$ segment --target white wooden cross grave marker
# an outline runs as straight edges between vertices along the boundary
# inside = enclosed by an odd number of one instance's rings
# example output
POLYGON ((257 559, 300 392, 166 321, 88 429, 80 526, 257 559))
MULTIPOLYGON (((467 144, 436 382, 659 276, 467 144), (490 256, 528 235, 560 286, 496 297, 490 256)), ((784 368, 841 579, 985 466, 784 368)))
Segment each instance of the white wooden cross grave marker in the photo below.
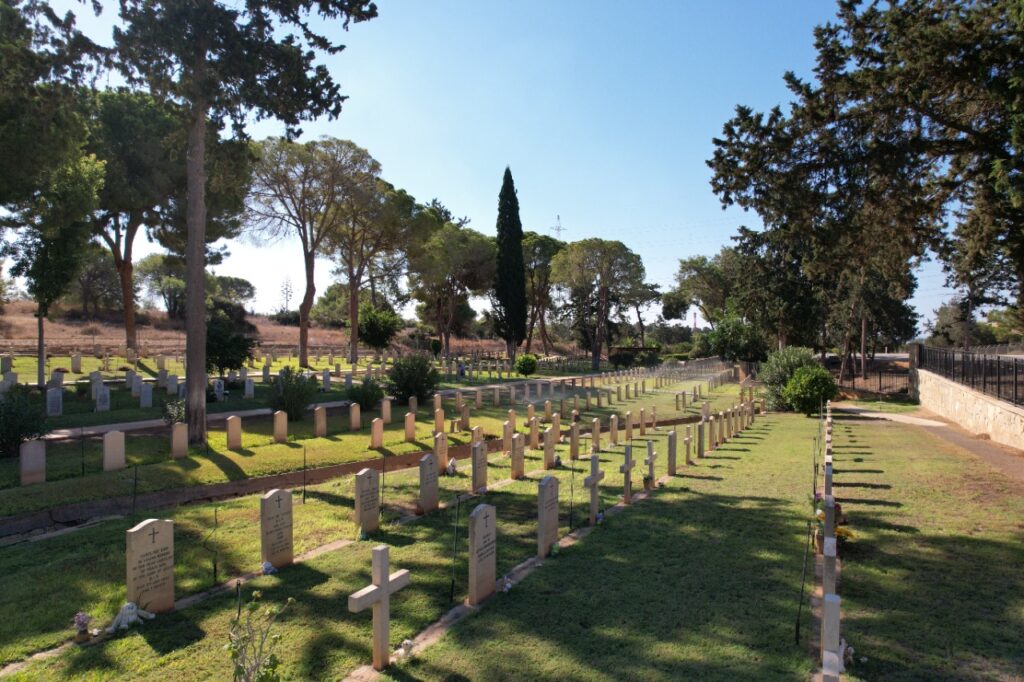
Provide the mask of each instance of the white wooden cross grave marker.
POLYGON ((372 584, 349 596, 348 607, 350 612, 357 613, 372 605, 373 655, 373 669, 381 671, 390 663, 389 627, 390 623, 390 595, 410 585, 411 579, 409 571, 405 569, 389 574, 389 546, 380 545, 372 549, 372 584))
POLYGON ((654 445, 653 441, 647 440, 647 456, 643 462, 648 466, 648 476, 651 480, 652 486, 655 480, 655 465, 657 454, 654 449, 654 445))
POLYGON ((619 469, 620 473, 624 474, 623 493, 623 498, 624 504, 630 504, 632 491, 631 472, 635 465, 632 459, 631 445, 627 444, 624 447, 624 462, 619 469))

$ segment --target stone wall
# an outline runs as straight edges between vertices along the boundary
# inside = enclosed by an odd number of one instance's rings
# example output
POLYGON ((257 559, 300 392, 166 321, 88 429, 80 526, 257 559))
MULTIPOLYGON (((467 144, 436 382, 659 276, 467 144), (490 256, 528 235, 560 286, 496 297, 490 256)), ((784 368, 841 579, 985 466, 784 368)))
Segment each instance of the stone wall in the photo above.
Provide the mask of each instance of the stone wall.
POLYGON ((1024 449, 1024 410, 1011 404, 983 394, 965 386, 928 371, 918 369, 916 373, 919 398, 922 407, 960 425, 964 429, 975 434, 987 434, 993 441, 1015 448, 1024 449))

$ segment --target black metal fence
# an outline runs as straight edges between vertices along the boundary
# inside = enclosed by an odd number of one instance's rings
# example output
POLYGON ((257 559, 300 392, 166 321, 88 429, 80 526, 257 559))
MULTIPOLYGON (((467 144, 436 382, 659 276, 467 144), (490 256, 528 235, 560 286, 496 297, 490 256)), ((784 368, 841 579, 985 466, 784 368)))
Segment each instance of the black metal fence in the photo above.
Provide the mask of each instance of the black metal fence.
POLYGON ((905 371, 881 370, 867 371, 867 376, 863 377, 858 374, 853 377, 834 374, 838 385, 842 388, 847 388, 876 393, 887 394, 903 393, 909 391, 909 372, 905 371))
POLYGON ((960 350, 924 347, 921 351, 919 368, 932 372, 986 394, 1017 405, 1024 404, 1024 357, 992 355, 960 350))

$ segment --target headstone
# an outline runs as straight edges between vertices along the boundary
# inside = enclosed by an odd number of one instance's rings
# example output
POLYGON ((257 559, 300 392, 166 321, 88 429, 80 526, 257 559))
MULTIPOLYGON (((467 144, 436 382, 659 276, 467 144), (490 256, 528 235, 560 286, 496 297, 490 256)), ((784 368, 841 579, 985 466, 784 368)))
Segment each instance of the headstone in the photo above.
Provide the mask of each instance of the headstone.
POLYGON ((573 421, 570 425, 570 431, 569 446, 570 460, 575 460, 579 459, 579 424, 573 421))
POLYGON ((416 438, 416 428, 415 413, 410 411, 406 413, 404 420, 404 437, 406 442, 414 442, 416 438))
POLYGON ((823 547, 823 594, 834 594, 836 591, 836 571, 837 549, 837 539, 833 537, 831 538, 824 538, 823 547))
POLYGON ((609 439, 610 445, 614 447, 618 445, 618 434, 619 428, 618 424, 619 420, 618 415, 614 414, 610 417, 609 439))
POLYGON ((597 417, 592 419, 591 438, 591 453, 598 453, 601 449, 601 438, 600 421, 597 417))
POLYGON ((357 402, 352 402, 349 407, 349 418, 350 423, 349 425, 350 431, 361 431, 361 415, 360 406, 357 402))
POLYGON ((287 413, 281 410, 273 412, 273 438, 275 443, 285 443, 288 439, 287 413))
POLYGON ((381 402, 381 417, 380 417, 384 424, 390 424, 392 420, 391 413, 391 402, 389 398, 384 398, 381 402))
POLYGON ((19 447, 19 460, 20 482, 22 486, 46 482, 46 444, 44 440, 35 439, 22 442, 19 447))
POLYGON ((507 457, 511 452, 513 431, 511 422, 507 420, 503 421, 502 440, 502 451, 507 457))
POLYGON ((483 431, 481 426, 474 426, 471 431, 471 443, 473 444, 478 443, 483 441, 483 431))
POLYGON ((291 490, 272 489, 262 496, 260 504, 261 522, 261 558, 263 563, 269 562, 275 569, 292 564, 294 559, 293 534, 293 503, 291 490))
POLYGON ((471 450, 471 492, 478 494, 486 492, 488 481, 486 445, 483 441, 472 443, 471 450))
POLYGON ((174 608, 174 523, 168 520, 148 519, 126 531, 126 600, 151 613, 167 612, 174 608))
POLYGON ((677 472, 677 433, 674 428, 668 432, 668 438, 667 447, 668 451, 667 458, 667 475, 671 476, 675 476, 677 472))
POLYGON ((624 418, 625 424, 625 438, 627 443, 631 443, 633 439, 633 417, 631 411, 627 411, 624 418))
POLYGON ((523 434, 518 433, 514 433, 512 437, 511 464, 511 470, 510 475, 512 479, 517 480, 522 479, 525 475, 525 446, 523 434))
POLYGON ((434 410, 434 421, 433 432, 436 433, 444 433, 444 420, 445 418, 443 409, 439 408, 434 410))
POLYGON ((555 468, 555 439, 553 430, 549 427, 544 430, 543 445, 543 454, 544 470, 555 468))
POLYGON ((350 612, 359 612, 372 606, 373 622, 373 669, 380 671, 390 664, 390 596, 410 584, 411 578, 408 569, 390 573, 388 545, 379 545, 373 549, 371 574, 372 584, 349 596, 348 607, 350 612))
POLYGON ((640 407, 639 416, 639 433, 641 437, 646 435, 646 415, 645 408, 640 407))
POLYGON ((447 434, 442 431, 434 435, 434 453, 438 466, 438 470, 442 471, 448 467, 448 447, 447 434))
POLYGON ((331 387, 331 373, 329 369, 324 369, 322 372, 322 388, 325 392, 330 391, 331 387))
POLYGON ((494 593, 496 588, 496 511, 494 505, 480 504, 469 514, 469 582, 467 603, 471 606, 477 606, 494 593))
POLYGON ((187 424, 178 422, 171 425, 171 459, 180 459, 186 457, 188 453, 188 429, 187 424))
POLYGON ((370 449, 383 448, 384 430, 384 424, 382 418, 374 418, 371 423, 371 436, 370 449))
POLYGON ((533 450, 537 450, 540 448, 539 429, 538 421, 535 415, 529 419, 529 440, 530 438, 529 447, 533 450))
POLYGON ((598 454, 592 454, 590 458, 590 475, 584 479, 584 486, 590 489, 590 503, 589 507, 590 517, 590 525, 596 525, 597 515, 599 508, 600 497, 599 488, 600 481, 605 477, 605 473, 600 467, 600 459, 598 454))
POLYGON ((414 414, 418 413, 418 398, 415 396, 410 396, 408 399, 408 411, 414 414))
POLYGON ((63 388, 57 387, 47 389, 46 394, 46 412, 48 417, 58 417, 62 415, 63 407, 63 388))
POLYGON ((82 370, 82 358, 81 354, 74 354, 71 358, 71 369, 72 373, 81 374, 82 370))
POLYGON ((438 459, 434 454, 428 453, 419 459, 419 496, 418 507, 420 513, 425 514, 435 511, 438 507, 439 490, 438 481, 438 459))
POLYGON ((144 383, 141 388, 140 397, 140 408, 144 409, 153 407, 153 384, 149 383, 144 383))
POLYGON ((119 431, 108 431, 103 436, 103 471, 113 471, 125 468, 125 436, 123 432, 119 431))
POLYGON ((558 540, 559 480, 552 476, 545 476, 540 482, 538 488, 538 506, 537 555, 542 559, 549 555, 552 545, 558 540))
POLYGON ((361 532, 366 533, 374 532, 379 528, 380 506, 380 493, 379 474, 376 469, 364 468, 355 475, 355 498, 354 502, 355 522, 361 532))
POLYGON ((696 453, 698 458, 705 458, 705 421, 703 416, 696 426, 697 430, 697 448, 696 453))
POLYGON ((168 375, 166 381, 166 393, 176 397, 178 394, 178 375, 168 375))
POLYGON ((111 399, 110 388, 105 385, 99 385, 96 390, 96 412, 106 412, 110 411, 111 399))
POLYGON ((624 474, 623 493, 623 500, 626 505, 631 504, 632 492, 631 470, 636 466, 632 459, 631 445, 627 443, 624 447, 624 462, 619 469, 620 473, 624 474))
POLYGON ((470 414, 470 409, 468 404, 464 404, 461 408, 460 424, 459 425, 461 430, 465 431, 469 431, 471 429, 470 414))
POLYGON ((242 446, 241 418, 235 415, 226 418, 226 441, 228 450, 239 450, 242 446))

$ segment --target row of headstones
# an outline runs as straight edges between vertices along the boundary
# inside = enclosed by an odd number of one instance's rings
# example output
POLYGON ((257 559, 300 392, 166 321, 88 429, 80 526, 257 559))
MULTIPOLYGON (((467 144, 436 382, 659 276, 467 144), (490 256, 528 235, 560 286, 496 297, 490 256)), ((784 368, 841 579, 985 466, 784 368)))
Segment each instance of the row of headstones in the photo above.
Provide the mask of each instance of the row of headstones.
POLYGON ((837 539, 835 533, 836 520, 835 511, 835 500, 833 494, 833 457, 831 400, 826 404, 825 429, 825 451, 823 473, 823 497, 825 516, 823 524, 822 618, 821 623, 821 662, 823 679, 827 682, 838 682, 844 669, 841 633, 841 600, 836 590, 837 539))
MULTIPOLYGON (((467 604, 477 606, 496 592, 496 507, 480 503, 469 516, 469 580, 467 604)), ((373 550, 373 584, 349 597, 349 609, 356 613, 376 603, 388 604, 389 595, 409 583, 408 571, 389 575, 388 546, 380 545, 373 550)), ((538 485, 537 524, 537 556, 542 559, 547 556, 558 539, 558 522, 559 480, 552 476, 544 476, 538 485)), ((380 484, 378 470, 366 468, 356 474, 355 521, 362 532, 372 532, 380 526, 380 484)), ((446 468, 447 450, 445 433, 436 435, 435 452, 423 456, 419 464, 420 484, 419 511, 426 514, 438 508, 438 473, 446 468)), ((596 418, 592 422, 594 431, 590 473, 583 483, 590 491, 590 524, 596 523, 599 504, 599 484, 606 474, 600 468, 600 423, 596 418)), ((380 671, 389 664, 389 609, 374 609, 373 640, 373 667, 380 671)), ((487 487, 486 444, 476 441, 472 446, 472 493, 483 493, 487 487)), ((512 478, 522 478, 522 456, 524 444, 522 433, 510 433, 510 421, 505 421, 506 440, 511 440, 512 478)), ((623 503, 630 504, 632 500, 632 447, 628 443, 624 449, 624 460, 619 471, 624 474, 623 503)), ((737 406, 736 434, 755 420, 752 402, 737 406)), ((674 429, 668 432, 668 476, 677 474, 677 433, 674 429)), ((544 447, 545 468, 553 468, 554 427, 545 430, 544 447)), ((657 455, 652 441, 648 441, 646 463, 649 476, 653 481, 657 455)), ((686 464, 693 464, 690 454, 692 438, 688 425, 685 440, 686 464)), ((574 421, 572 431, 579 427, 574 421)), ((703 458, 702 447, 697 452, 703 458)))

